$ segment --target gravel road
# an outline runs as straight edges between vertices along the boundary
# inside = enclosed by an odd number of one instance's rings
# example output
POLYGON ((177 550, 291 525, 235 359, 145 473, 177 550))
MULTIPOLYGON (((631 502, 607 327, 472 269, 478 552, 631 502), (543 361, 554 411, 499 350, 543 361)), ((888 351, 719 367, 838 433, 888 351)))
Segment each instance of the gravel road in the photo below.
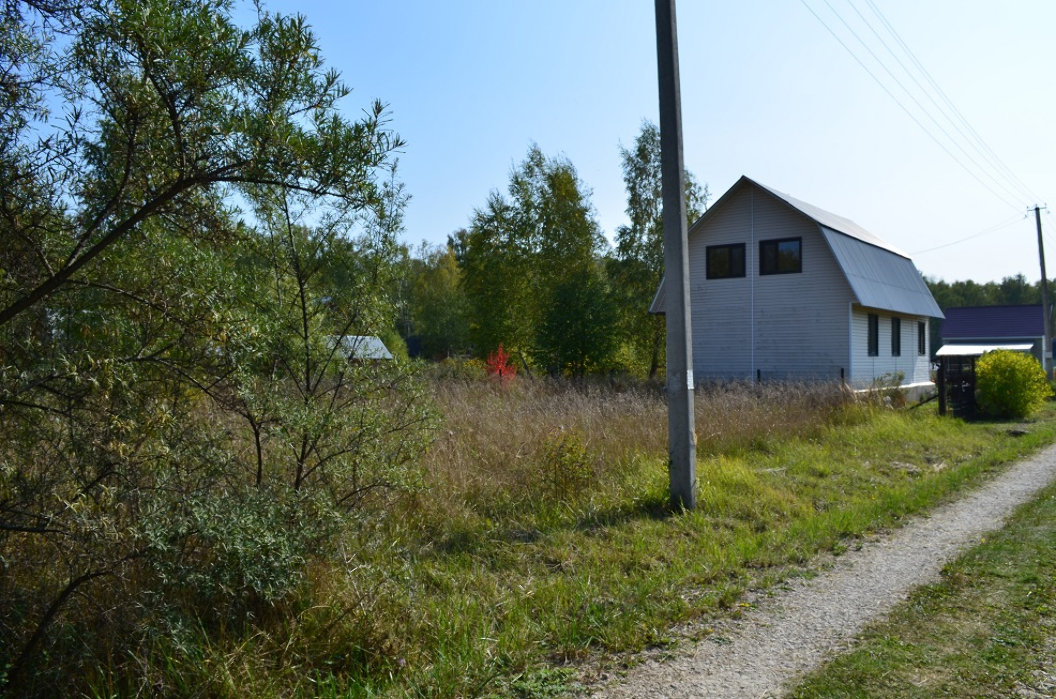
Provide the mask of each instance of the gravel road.
POLYGON ((780 697, 788 683, 851 645, 854 637, 868 622, 887 613, 915 587, 936 581, 944 564, 992 530, 998 529, 1011 512, 1056 478, 1056 444, 1019 463, 960 500, 941 507, 895 531, 835 559, 832 567, 811 580, 793 580, 788 589, 758 600, 756 605, 739 619, 714 626, 716 631, 673 658, 645 660, 618 682, 596 692, 595 697, 780 697))

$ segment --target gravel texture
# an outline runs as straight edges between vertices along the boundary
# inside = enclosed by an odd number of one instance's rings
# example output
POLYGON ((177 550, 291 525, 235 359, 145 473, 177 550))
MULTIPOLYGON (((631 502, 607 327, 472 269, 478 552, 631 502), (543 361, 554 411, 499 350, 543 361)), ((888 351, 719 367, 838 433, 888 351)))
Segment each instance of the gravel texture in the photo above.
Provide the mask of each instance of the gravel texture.
POLYGON ((835 559, 831 567, 813 579, 792 580, 785 590, 758 599, 741 618, 716 625, 713 633, 673 657, 647 659, 614 684, 598 690, 595 697, 779 697, 794 679, 850 647, 856 634, 869 622, 885 614, 918 586, 936 581, 944 564, 991 531, 999 528, 1017 506, 1030 500, 1037 491, 1056 479, 1056 445, 1018 463, 962 499, 943 506, 893 532, 835 559))

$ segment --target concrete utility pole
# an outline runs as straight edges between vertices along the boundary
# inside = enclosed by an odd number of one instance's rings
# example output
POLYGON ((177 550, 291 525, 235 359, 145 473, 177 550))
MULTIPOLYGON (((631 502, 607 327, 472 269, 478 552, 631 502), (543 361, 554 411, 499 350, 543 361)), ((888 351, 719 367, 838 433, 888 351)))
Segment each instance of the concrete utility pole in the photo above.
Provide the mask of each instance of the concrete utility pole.
POLYGON ((675 0, 655 0, 659 90, 666 310, 667 396, 668 400, 670 500, 674 508, 694 509, 696 477, 694 418, 694 392, 687 236, 682 139, 675 0))
POLYGON ((1044 324, 1043 361, 1043 368, 1047 377, 1051 380, 1053 376, 1053 354, 1051 345, 1052 331, 1052 321, 1050 309, 1048 285, 1047 281, 1040 214, 1040 208, 1036 205, 1034 209, 1035 213, 1041 272, 1041 288, 1044 324))

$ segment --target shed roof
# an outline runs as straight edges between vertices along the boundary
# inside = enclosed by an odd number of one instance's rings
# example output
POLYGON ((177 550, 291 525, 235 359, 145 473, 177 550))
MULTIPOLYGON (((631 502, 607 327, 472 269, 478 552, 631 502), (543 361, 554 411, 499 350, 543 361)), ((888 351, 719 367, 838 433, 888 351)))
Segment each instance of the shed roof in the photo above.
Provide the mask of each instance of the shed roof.
POLYGON ((992 351, 1003 350, 1023 352, 1028 352, 1033 349, 1033 345, 1029 343, 1004 343, 1002 344, 950 344, 944 345, 936 352, 936 356, 940 357, 949 356, 980 356, 992 351))
POLYGON ((394 357, 379 337, 375 336, 366 336, 352 335, 338 336, 331 336, 331 341, 340 345, 341 350, 349 359, 370 360, 390 360, 394 357))
POLYGON ((943 340, 997 338, 1036 338, 1044 335, 1044 320, 1041 304, 1028 305, 980 306, 960 307, 947 309, 941 332, 943 340))
MULTIPOLYGON (((850 287, 856 302, 862 306, 912 315, 943 318, 942 313, 911 259, 897 248, 880 239, 849 219, 836 215, 742 176, 690 229, 691 234, 700 229, 715 211, 735 192, 747 186, 753 186, 769 194, 811 220, 818 225, 850 287)), ((649 309, 655 313, 663 312, 667 300, 662 282, 649 309)))

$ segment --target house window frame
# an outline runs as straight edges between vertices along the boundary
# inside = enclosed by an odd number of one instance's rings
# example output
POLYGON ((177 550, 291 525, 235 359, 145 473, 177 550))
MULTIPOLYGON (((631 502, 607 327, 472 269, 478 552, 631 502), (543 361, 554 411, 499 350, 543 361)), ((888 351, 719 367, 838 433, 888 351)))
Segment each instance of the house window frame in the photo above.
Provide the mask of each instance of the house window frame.
POLYGON ((879 356, 879 315, 874 313, 869 313, 867 316, 867 352, 868 356, 873 357, 879 356))
POLYGON ((759 272, 760 276, 801 273, 803 257, 802 252, 802 236, 776 239, 764 240, 759 241, 759 272), (794 269, 782 269, 780 262, 780 252, 781 244, 796 243, 796 264, 794 269), (767 257, 766 249, 771 247, 775 250, 770 257, 774 262, 773 268, 767 266, 767 257))
POLYGON ((896 357, 901 356, 901 341, 902 337, 901 324, 901 318, 897 317, 891 317, 891 356, 896 357))
POLYGON ((918 355, 923 356, 927 354, 927 346, 926 337, 927 328, 926 323, 922 321, 917 321, 918 337, 918 355))
POLYGON ((745 243, 732 243, 706 246, 705 263, 707 279, 718 279, 741 278, 746 277, 746 248, 745 243), (713 268, 713 253, 717 255, 724 250, 727 254, 726 263, 728 274, 716 274, 713 268), (736 250, 740 253, 739 265, 735 265, 734 253, 736 250))

